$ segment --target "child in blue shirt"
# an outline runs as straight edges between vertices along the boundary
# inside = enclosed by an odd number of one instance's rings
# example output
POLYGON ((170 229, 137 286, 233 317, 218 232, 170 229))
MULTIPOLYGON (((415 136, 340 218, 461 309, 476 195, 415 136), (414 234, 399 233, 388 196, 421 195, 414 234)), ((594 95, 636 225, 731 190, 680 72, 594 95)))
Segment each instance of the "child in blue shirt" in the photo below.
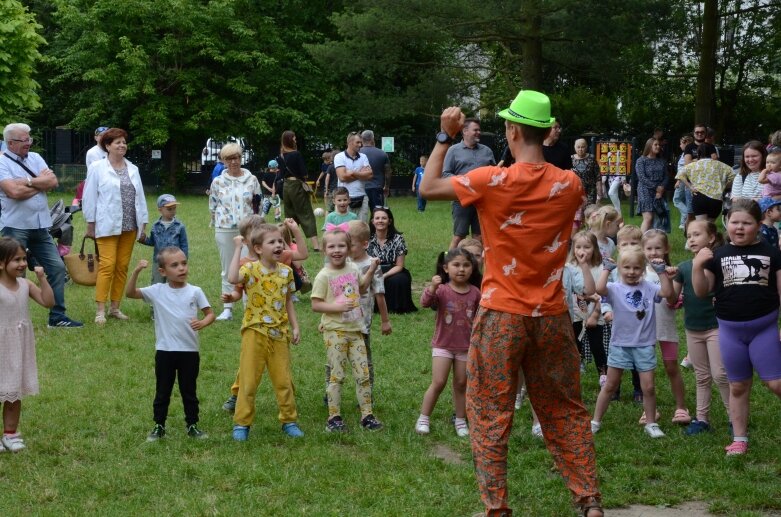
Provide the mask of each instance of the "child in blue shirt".
MULTIPOLYGON (((170 194, 163 194, 157 198, 157 206, 161 216, 153 225, 143 244, 154 247, 152 263, 158 263, 158 255, 160 251, 168 247, 176 247, 182 250, 188 258, 188 241, 185 226, 176 217, 176 211, 179 204, 174 196, 170 194)), ((161 274, 161 268, 152 268, 152 279, 151 284, 163 283, 167 280, 161 274)))
POLYGON ((426 155, 420 155, 420 166, 415 169, 413 173, 412 187, 411 190, 416 193, 417 199, 417 208, 419 212, 425 211, 426 203, 426 199, 422 198, 420 194, 419 187, 421 181, 423 177, 424 171, 428 156, 426 155))

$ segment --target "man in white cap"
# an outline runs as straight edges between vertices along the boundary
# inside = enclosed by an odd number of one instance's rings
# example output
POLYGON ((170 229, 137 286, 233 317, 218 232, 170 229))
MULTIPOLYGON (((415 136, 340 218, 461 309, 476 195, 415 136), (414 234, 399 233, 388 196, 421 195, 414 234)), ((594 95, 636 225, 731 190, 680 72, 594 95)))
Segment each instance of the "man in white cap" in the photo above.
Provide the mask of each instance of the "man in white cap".
POLYGON ((107 153, 100 145, 100 141, 103 133, 110 128, 102 125, 95 130, 94 136, 96 144, 86 152, 85 162, 88 170, 93 162, 103 159, 107 157, 107 153))
MULTIPOLYGON (((524 371, 529 398, 539 417, 547 447, 575 501, 586 517, 603 516, 596 472, 595 453, 589 415, 581 400, 579 357, 562 287, 562 278, 574 216, 584 194, 578 175, 545 162, 541 146, 555 120, 551 116, 548 96, 528 89, 520 92, 509 108, 498 114, 505 119, 505 133, 515 164, 507 168, 481 167, 460 176, 442 178, 443 159, 454 137, 463 128, 464 116, 458 107, 447 108, 441 116, 441 131, 427 163, 419 191, 427 199, 458 200, 462 205, 476 207, 482 228, 486 272, 483 280, 481 305, 474 322, 467 368, 467 411, 476 475, 487 516, 511 515, 507 493, 507 456, 519 370, 524 371)), ((586 293, 595 289, 590 275, 586 275, 586 293)))

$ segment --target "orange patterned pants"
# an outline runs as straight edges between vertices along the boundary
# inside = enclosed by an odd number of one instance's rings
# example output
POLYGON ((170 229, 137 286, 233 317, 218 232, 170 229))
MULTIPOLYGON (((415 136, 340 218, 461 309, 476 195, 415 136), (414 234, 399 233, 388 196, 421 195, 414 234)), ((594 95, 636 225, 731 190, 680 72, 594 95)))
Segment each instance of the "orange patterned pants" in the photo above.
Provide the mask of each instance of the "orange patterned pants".
POLYGON ((512 515, 508 506, 507 477, 507 461, 508 445, 514 414, 514 405, 519 368, 523 368, 529 398, 539 418, 547 447, 576 504, 581 504, 591 497, 600 498, 597 479, 595 454, 589 414, 582 402, 580 387, 579 356, 568 314, 543 317, 530 317, 480 308, 475 320, 468 357, 466 404, 476 475, 487 516, 512 515))

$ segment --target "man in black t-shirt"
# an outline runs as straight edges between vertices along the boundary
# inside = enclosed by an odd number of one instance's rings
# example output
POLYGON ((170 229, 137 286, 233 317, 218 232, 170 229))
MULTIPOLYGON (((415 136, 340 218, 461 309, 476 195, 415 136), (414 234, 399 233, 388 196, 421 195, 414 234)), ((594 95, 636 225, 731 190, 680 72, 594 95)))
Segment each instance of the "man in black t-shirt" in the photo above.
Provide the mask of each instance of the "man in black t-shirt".
MULTIPOLYGON (((694 126, 693 134, 695 141, 692 143, 687 145, 684 151, 684 166, 699 158, 698 155, 697 149, 701 144, 706 143, 707 132, 707 128, 705 124, 699 124, 699 123, 694 126)), ((718 153, 715 147, 710 143, 711 153, 710 158, 716 160, 718 159, 718 153)))
POLYGON ((562 129, 558 116, 549 135, 545 140, 542 147, 545 161, 552 164, 557 167, 564 170, 568 170, 572 169, 572 164, 571 153, 565 144, 559 141, 562 129))

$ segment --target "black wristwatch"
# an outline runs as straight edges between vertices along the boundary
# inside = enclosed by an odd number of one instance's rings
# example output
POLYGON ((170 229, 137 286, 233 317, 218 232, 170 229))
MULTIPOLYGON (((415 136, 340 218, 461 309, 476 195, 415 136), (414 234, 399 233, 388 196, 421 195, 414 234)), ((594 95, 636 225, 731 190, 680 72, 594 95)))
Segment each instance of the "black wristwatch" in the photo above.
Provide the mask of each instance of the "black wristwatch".
POLYGON ((436 134, 436 139, 438 143, 447 144, 451 144, 454 140, 448 133, 444 131, 441 131, 436 134))

